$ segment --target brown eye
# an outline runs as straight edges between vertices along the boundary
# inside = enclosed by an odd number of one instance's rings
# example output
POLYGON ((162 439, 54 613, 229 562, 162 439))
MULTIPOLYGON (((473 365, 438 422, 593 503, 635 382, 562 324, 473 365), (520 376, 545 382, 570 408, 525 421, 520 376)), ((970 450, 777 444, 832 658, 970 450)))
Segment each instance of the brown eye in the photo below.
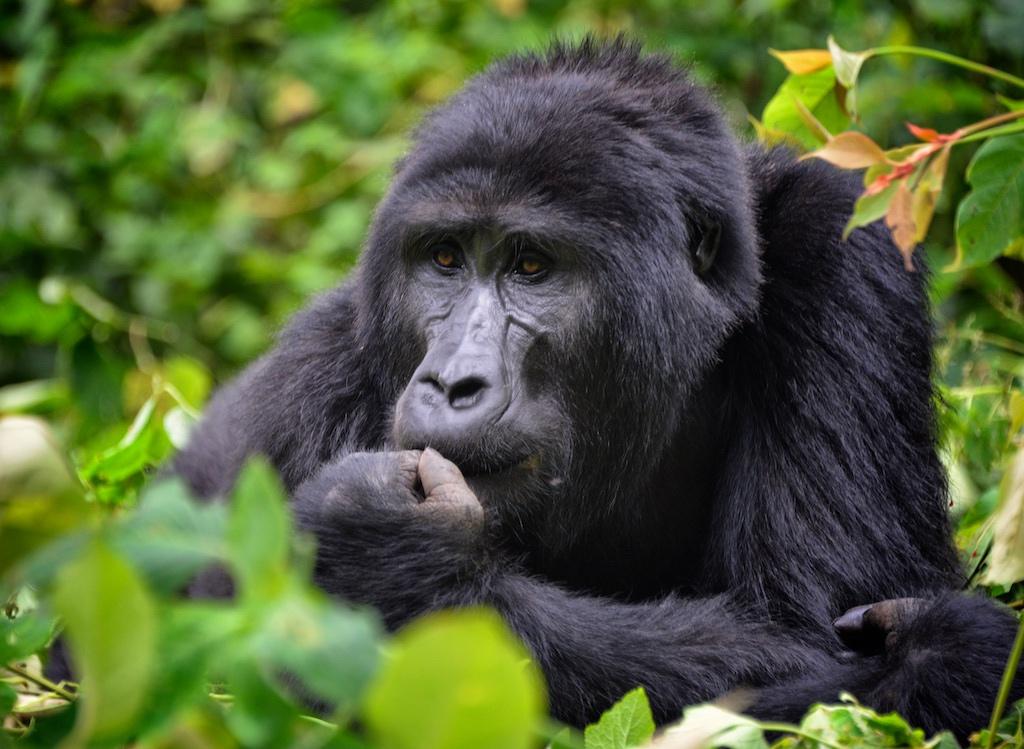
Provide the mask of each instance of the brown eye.
POLYGON ((458 250, 449 245, 439 245, 432 250, 432 258, 434 263, 441 268, 448 270, 452 270, 461 266, 458 250))
POLYGON ((527 276, 536 276, 545 271, 547 267, 543 259, 537 256, 527 255, 518 260, 515 268, 515 272, 520 275, 527 276))

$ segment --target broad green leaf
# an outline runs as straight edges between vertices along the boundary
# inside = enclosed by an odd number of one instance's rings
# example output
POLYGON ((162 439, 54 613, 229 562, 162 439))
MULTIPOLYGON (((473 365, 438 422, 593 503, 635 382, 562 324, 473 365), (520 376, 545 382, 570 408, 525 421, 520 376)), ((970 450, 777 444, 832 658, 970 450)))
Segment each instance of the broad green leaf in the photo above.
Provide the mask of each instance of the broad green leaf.
POLYGON ((584 734, 585 749, 629 749, 646 743, 654 733, 655 725, 645 691, 642 687, 637 687, 625 695, 611 708, 603 713, 598 722, 587 727, 584 734))
POLYGON ((431 615, 412 623, 396 636, 390 653, 368 694, 364 710, 367 727, 383 749, 524 749, 533 745, 533 735, 543 714, 543 688, 536 668, 496 614, 485 610, 464 610, 431 615))
POLYGON ((922 748, 927 744, 924 732, 909 725, 905 719, 895 713, 880 714, 869 708, 861 705, 849 695, 842 695, 843 705, 814 705, 801 721, 800 728, 805 733, 818 738, 821 742, 843 746, 857 746, 922 748))
POLYGON ((768 745, 762 730, 757 722, 747 717, 715 705, 706 704, 687 708, 684 712, 682 721, 667 729, 663 738, 666 745, 678 749, 704 749, 704 747, 725 747, 729 749, 767 749, 768 745))
POLYGON ((1000 256, 1024 250, 1024 134, 997 137, 986 142, 973 157, 967 171, 967 177, 972 189, 959 205, 956 218, 956 231, 958 246, 965 265, 969 267, 990 262, 1000 256))
POLYGON ((0 538, 0 574, 52 540, 89 523, 96 513, 96 508, 85 501, 80 484, 50 428, 41 419, 25 416, 0 417, 0 538))
POLYGON ((289 556, 291 523, 285 504, 284 492, 276 472, 263 458, 251 458, 239 475, 232 497, 227 536, 229 561, 243 596, 261 597, 279 592, 284 585, 289 556))
POLYGON ((769 131, 779 131, 785 133, 807 148, 814 148, 819 142, 803 121, 794 100, 800 101, 829 132, 839 132, 845 130, 850 120, 843 112, 836 94, 836 79, 834 70, 829 66, 818 71, 804 75, 790 75, 765 107, 762 116, 762 124, 769 131))
POLYGON ((329 600, 315 591, 302 590, 297 588, 276 602, 251 642, 251 647, 270 667, 269 671, 290 673, 304 684, 313 694, 335 706, 351 709, 364 691, 377 667, 380 630, 376 617, 368 610, 355 610, 329 600))
POLYGON ((159 591, 170 592, 179 589, 195 574, 212 563, 223 562, 227 554, 224 538, 227 525, 226 507, 221 502, 200 502, 193 499, 180 478, 169 478, 154 482, 144 491, 137 510, 123 520, 110 534, 110 542, 121 555, 130 560, 135 568, 144 574, 150 586, 159 591))
POLYGON ((144 708, 155 673, 157 633, 157 619, 155 606, 141 579, 129 565, 99 540, 93 540, 82 556, 60 571, 53 597, 56 611, 65 621, 65 631, 80 678, 81 706, 73 734, 81 744, 89 740, 100 742, 125 737, 130 733, 144 708))

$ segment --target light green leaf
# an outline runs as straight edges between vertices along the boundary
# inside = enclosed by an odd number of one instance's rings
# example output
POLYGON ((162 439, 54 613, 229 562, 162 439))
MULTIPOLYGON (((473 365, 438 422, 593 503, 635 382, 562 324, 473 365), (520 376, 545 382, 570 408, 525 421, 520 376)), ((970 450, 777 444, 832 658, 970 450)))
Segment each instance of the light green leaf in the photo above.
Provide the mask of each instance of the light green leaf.
POLYGON ((261 653, 273 672, 286 672, 292 674, 317 696, 335 706, 351 709, 365 690, 376 669, 379 655, 378 644, 380 629, 375 616, 368 610, 357 610, 345 607, 313 591, 302 590, 297 588, 275 603, 252 642, 251 651, 261 653))
POLYGON ((113 483, 125 480, 138 474, 148 467, 157 463, 165 457, 169 451, 170 445, 161 423, 155 416, 157 395, 148 399, 136 415, 129 430, 115 446, 101 453, 87 469, 86 474, 89 480, 113 483))
POLYGON ((1024 447, 1017 451, 1005 473, 1000 486, 999 504, 993 517, 993 541, 988 567, 983 581, 987 584, 1010 584, 1024 578, 1024 447))
POLYGON ((145 490, 137 510, 126 518, 111 535, 111 542, 117 551, 132 562, 133 566, 144 574, 149 584, 156 590, 171 592, 178 589, 203 567, 226 559, 225 530, 227 523, 226 509, 222 502, 201 503, 191 498, 187 488, 179 477, 155 481, 145 490))
POLYGON ((365 720, 378 744, 389 749, 522 749, 532 746, 534 733, 543 714, 543 691, 539 674, 524 650, 493 611, 463 610, 432 615, 414 622, 396 636, 390 655, 370 689, 365 706, 365 720))
POLYGON ((84 555, 59 572, 53 598, 56 611, 64 618, 66 635, 80 676, 81 704, 74 731, 78 743, 109 741, 126 736, 133 728, 145 705, 154 674, 157 621, 155 606, 141 579, 128 564, 99 540, 95 540, 86 549, 84 555))
POLYGON ((840 84, 849 89, 853 89, 855 85, 861 68, 864 62, 871 56, 871 52, 852 52, 845 50, 839 46, 831 34, 827 41, 828 48, 831 54, 836 77, 840 84))
POLYGON ((682 721, 668 729, 664 735, 664 743, 674 749, 703 749, 707 747, 726 747, 730 749, 767 749, 768 745, 762 730, 757 722, 749 718, 713 704, 705 704, 686 709, 682 721))
POLYGON ((249 460, 239 476, 233 493, 227 533, 229 561, 243 596, 272 596, 283 588, 289 559, 291 523, 285 504, 283 488, 275 471, 264 459, 257 457, 249 460))
POLYGON ((853 230, 872 223, 885 216, 895 195, 898 184, 894 182, 877 194, 871 195, 863 195, 856 201, 854 210, 843 231, 843 240, 847 239, 853 230))
POLYGON ((644 689, 637 687, 625 695, 611 708, 604 713, 597 723, 587 727, 584 735, 585 749, 628 749, 639 746, 647 742, 653 734, 655 727, 650 707, 644 689))
POLYGON ((836 77, 834 69, 830 66, 818 71, 804 75, 790 75, 765 107, 762 117, 762 124, 769 131, 783 132, 808 149, 817 147, 819 141, 806 125, 794 100, 801 102, 828 131, 834 133, 844 131, 851 121, 843 112, 836 94, 836 77))
POLYGON ((35 654, 47 644, 54 631, 55 621, 42 615, 36 610, 23 613, 13 620, 0 612, 0 664, 35 654))
POLYGON ((1024 133, 994 138, 986 142, 973 157, 967 171, 967 177, 972 189, 959 205, 956 218, 956 232, 958 245, 965 266, 981 265, 990 262, 1000 256, 1024 250, 1024 133))

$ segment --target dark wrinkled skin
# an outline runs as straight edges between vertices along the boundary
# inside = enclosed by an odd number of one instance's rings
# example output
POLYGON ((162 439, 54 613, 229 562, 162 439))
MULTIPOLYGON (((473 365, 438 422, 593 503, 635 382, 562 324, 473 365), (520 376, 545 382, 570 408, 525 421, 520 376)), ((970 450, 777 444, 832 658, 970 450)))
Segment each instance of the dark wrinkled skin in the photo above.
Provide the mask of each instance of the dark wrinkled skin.
MULTIPOLYGON (((247 454, 264 453, 282 473, 299 523, 319 538, 316 581, 333 595, 377 607, 390 628, 438 608, 483 604, 494 606, 523 639, 546 674, 553 715, 579 725, 589 721, 636 684, 646 686, 658 721, 675 720, 685 706, 745 688, 754 714, 790 720, 845 690, 880 710, 897 710, 929 731, 947 727, 962 737, 986 722, 1015 629, 1013 616, 984 598, 964 594, 946 516, 946 480, 936 451, 926 273, 906 273, 884 227, 875 224, 840 240, 860 179, 817 162, 739 145, 708 95, 672 63, 622 44, 586 44, 498 62, 424 122, 379 208, 356 276, 297 315, 273 350, 217 395, 175 468, 202 496, 225 496, 247 454)), ((227 592, 201 578, 195 594, 227 592)))

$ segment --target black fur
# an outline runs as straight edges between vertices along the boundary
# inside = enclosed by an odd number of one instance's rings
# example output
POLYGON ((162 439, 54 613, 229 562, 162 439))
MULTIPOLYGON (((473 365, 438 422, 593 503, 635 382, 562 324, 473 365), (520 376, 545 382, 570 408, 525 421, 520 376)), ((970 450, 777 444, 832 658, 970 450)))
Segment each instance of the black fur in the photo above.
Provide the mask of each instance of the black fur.
MULTIPOLYGON (((985 723, 1014 634, 1015 618, 989 601, 957 592, 963 583, 950 540, 944 472, 935 451, 930 323, 924 273, 908 273, 880 224, 839 237, 860 186, 857 177, 782 151, 739 146, 707 93, 664 57, 642 55, 632 44, 586 42, 498 62, 424 123, 377 213, 357 275, 298 315, 271 352, 218 394, 176 468, 204 496, 224 495, 247 454, 267 454, 293 493, 299 519, 319 535, 318 580, 328 591, 377 606, 392 627, 435 608, 482 603, 494 606, 527 643, 548 677, 552 714, 575 724, 587 723, 636 684, 646 686, 659 721, 676 719, 683 707, 741 687, 757 687, 754 714, 795 719, 815 700, 834 701, 842 689, 883 710, 895 709, 929 730, 949 727, 961 736, 985 723), (551 462, 518 484, 477 489, 488 511, 486 531, 475 539, 357 498, 340 516, 318 510, 342 478, 339 459, 350 453, 422 447, 396 438, 395 404, 429 346, 411 309, 410 248, 438 222, 452 230, 523 231, 574 250, 586 293, 566 300, 565 316, 579 321, 568 332, 543 336, 526 357, 524 381, 547 396, 544 420, 525 424, 551 462), (849 656, 833 631, 832 621, 851 606, 905 596, 930 599, 920 614, 891 633, 883 654, 849 656), (698 275, 687 252, 710 221, 722 228, 721 248, 708 271, 698 275)), ((498 430, 440 451, 464 465, 513 448, 498 430)))

